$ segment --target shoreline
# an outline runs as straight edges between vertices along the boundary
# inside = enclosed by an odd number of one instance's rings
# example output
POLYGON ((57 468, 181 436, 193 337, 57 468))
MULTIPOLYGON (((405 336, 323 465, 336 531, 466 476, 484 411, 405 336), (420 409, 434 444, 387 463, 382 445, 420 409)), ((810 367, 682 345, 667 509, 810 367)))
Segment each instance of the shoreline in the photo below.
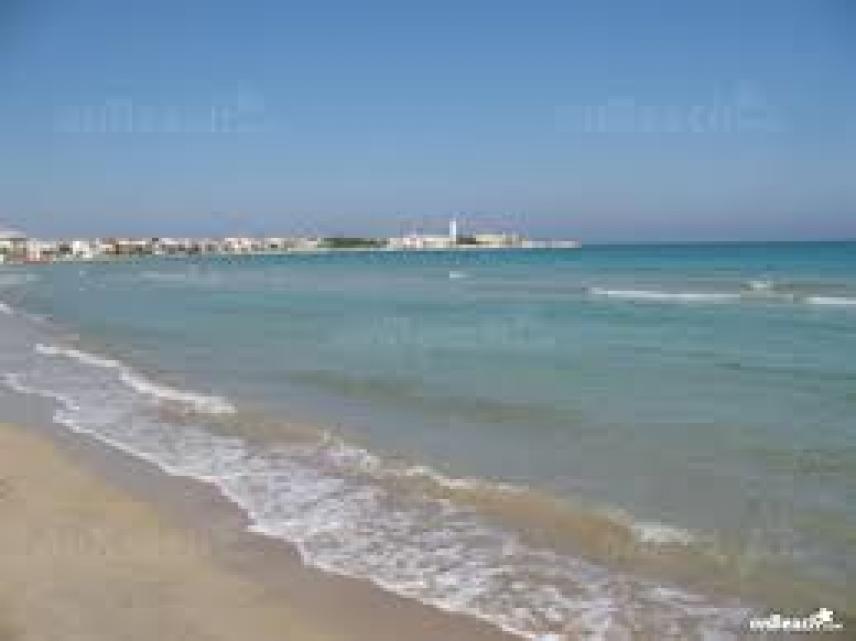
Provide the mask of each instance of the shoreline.
POLYGON ((152 507, 102 482, 87 469, 74 464, 47 440, 19 427, 0 423, 0 514, 4 523, 0 553, 0 570, 5 580, 0 592, 0 638, 16 640, 61 638, 74 639, 231 639, 246 632, 256 639, 276 639, 281 632, 299 641, 322 641, 334 638, 304 620, 288 604, 273 600, 258 586, 211 563, 205 541, 163 519, 152 507))
POLYGON ((366 581, 334 575, 304 565, 291 544, 247 531, 245 514, 207 484, 168 476, 149 464, 54 426, 49 403, 14 400, 9 392, 0 392, 3 410, 0 420, 0 519, 16 527, 5 528, 0 545, 0 571, 7 580, 0 590, 0 640, 79 638, 89 641, 127 639, 233 639, 315 641, 508 641, 516 638, 486 623, 388 593, 366 581))

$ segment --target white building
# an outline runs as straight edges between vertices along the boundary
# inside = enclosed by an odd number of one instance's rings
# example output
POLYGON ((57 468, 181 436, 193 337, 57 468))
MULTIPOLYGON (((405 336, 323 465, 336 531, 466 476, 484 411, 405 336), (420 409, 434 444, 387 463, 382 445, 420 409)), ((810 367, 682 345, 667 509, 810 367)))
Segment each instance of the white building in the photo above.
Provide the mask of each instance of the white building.
POLYGON ((286 251, 295 245, 295 239, 283 237, 268 237, 264 239, 265 250, 270 251, 279 252, 286 251))
POLYGON ((194 245, 194 241, 188 238, 160 238, 152 240, 152 254, 157 255, 174 255, 178 254, 189 253, 194 245))
POLYGON ((98 240, 77 239, 68 241, 67 245, 69 257, 78 260, 93 260, 97 257, 105 252, 105 249, 98 240))
POLYGON ((25 260, 28 262, 46 262, 55 260, 58 256, 60 252, 60 243, 57 241, 47 241, 32 239, 28 239, 26 246, 26 253, 25 260))
POLYGON ((188 249, 188 252, 194 254, 201 254, 216 253, 222 251, 221 245, 220 241, 213 239, 206 238, 204 239, 198 239, 192 240, 188 249))
POLYGON ((224 251, 228 253, 252 253, 255 243, 254 239, 246 237, 228 237, 223 239, 222 246, 224 251))
POLYGON ((0 254, 3 262, 21 261, 26 259, 27 251, 28 239, 26 235, 20 232, 12 230, 4 230, 0 229, 0 254))
POLYGON ((454 246, 455 242, 448 236, 413 234, 401 237, 390 238, 388 242, 389 249, 412 249, 416 250, 423 249, 445 249, 454 246))

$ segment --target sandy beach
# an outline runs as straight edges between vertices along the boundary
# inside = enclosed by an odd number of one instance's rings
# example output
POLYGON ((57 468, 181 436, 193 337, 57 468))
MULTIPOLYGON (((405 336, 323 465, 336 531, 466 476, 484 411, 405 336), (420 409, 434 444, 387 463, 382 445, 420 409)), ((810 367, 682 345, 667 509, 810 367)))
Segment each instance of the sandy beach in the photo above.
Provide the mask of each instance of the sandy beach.
POLYGON ((361 641, 433 640, 506 641, 511 638, 491 626, 391 595, 364 582, 327 574, 305 566, 291 546, 247 532, 241 514, 206 485, 169 478, 150 466, 82 438, 55 430, 44 417, 48 408, 39 403, 24 405, 6 393, 0 395, 5 414, 21 424, 0 423, 0 573, 0 641, 198 640, 361 641))
POLYGON ((88 640, 107 639, 288 639, 316 641, 333 638, 302 620, 289 606, 246 580, 215 566, 210 559, 210 553, 199 538, 166 522, 153 508, 105 484, 60 454, 50 442, 14 427, 0 423, 0 520, 4 524, 0 549, 0 636, 3 640, 72 639, 88 640))

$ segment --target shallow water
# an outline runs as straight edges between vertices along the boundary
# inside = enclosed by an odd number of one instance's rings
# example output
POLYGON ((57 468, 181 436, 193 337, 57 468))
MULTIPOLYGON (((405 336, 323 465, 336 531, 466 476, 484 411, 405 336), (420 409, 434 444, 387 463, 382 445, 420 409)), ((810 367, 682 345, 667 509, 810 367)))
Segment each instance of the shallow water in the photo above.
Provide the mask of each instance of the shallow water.
POLYGON ((462 610, 532 638, 603 638, 611 628, 659 638, 732 637, 744 631, 749 610, 780 604, 810 612, 820 606, 853 611, 851 567, 856 541, 856 510, 851 499, 856 476, 856 244, 804 244, 607 247, 565 251, 527 251, 333 254, 10 268, 0 271, 3 341, 0 371, 8 387, 58 399, 60 422, 152 461, 171 473, 207 479, 250 513, 257 530, 295 542, 308 563, 363 578, 438 606, 462 610), (24 312, 49 318, 39 323, 24 312))

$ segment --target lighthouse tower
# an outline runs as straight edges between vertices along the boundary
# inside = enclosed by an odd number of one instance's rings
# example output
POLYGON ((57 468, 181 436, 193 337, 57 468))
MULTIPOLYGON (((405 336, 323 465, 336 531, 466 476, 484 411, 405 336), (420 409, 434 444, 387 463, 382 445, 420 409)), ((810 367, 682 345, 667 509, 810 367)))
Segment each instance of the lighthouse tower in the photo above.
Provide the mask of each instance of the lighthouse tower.
POLYGON ((448 233, 450 242, 453 244, 457 244, 458 236, 457 223, 456 219, 451 219, 449 222, 449 229, 448 233))

